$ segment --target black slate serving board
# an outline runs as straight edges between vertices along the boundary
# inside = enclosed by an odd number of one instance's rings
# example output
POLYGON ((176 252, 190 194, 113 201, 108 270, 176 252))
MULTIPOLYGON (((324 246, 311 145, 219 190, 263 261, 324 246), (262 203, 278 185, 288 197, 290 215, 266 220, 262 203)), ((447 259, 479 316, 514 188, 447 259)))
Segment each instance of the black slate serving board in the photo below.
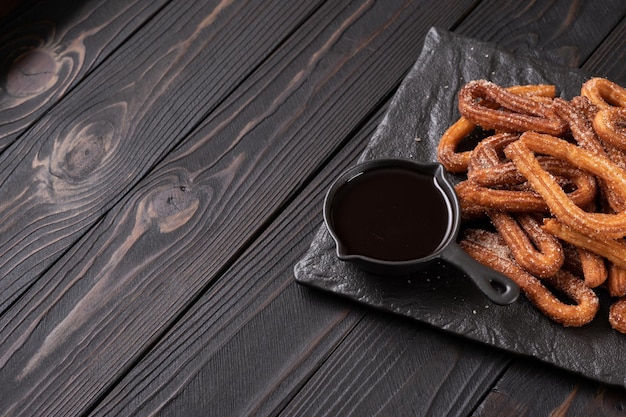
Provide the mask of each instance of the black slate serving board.
MULTIPOLYGON (((301 284, 331 292, 375 308, 409 317, 447 331, 515 353, 532 356, 560 367, 606 383, 626 386, 626 363, 620 356, 626 349, 626 336, 613 331, 608 324, 608 310, 611 300, 600 290, 602 308, 592 323, 582 328, 565 328, 547 319, 522 296, 516 303, 504 307, 491 304, 460 271, 449 265, 437 264, 429 271, 400 280, 384 279, 370 275, 336 258, 334 241, 323 225, 315 237, 308 252, 294 268, 296 281, 301 284)), ((504 86, 519 84, 546 83, 557 85, 561 97, 570 98, 579 94, 581 85, 589 77, 579 70, 557 67, 508 53, 493 45, 458 36, 446 31, 433 28, 429 31, 419 58, 399 88, 384 118, 361 157, 361 161, 385 157, 401 157, 424 161, 436 161, 436 146, 444 130, 459 117, 456 95, 462 84, 474 79, 487 79, 504 86)))

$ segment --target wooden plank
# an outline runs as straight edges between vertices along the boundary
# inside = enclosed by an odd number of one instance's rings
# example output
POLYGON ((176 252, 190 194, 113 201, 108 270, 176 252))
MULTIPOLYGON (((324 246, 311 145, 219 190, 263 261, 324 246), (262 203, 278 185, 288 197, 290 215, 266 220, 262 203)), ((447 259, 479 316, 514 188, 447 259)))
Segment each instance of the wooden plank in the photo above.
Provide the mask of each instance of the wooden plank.
POLYGON ((3 273, 0 279, 0 313, 14 301, 143 176, 172 149, 219 103, 266 58, 279 43, 317 6, 319 0, 303 1, 287 11, 280 1, 255 0, 251 3, 240 0, 227 0, 208 2, 192 2, 176 0, 166 7, 100 66, 43 117, 17 142, 0 155, 0 263, 3 273))
POLYGON ((363 308, 331 297, 321 297, 312 290, 297 285, 293 279, 293 265, 295 260, 309 248, 312 237, 320 227, 320 209, 325 193, 336 173, 355 162, 382 117, 380 110, 324 168, 311 184, 304 188, 272 224, 222 277, 199 299, 166 336, 114 389, 94 411, 93 415, 128 415, 139 407, 147 413, 194 415, 275 415, 319 367, 319 362, 328 355, 363 316, 363 308))
MULTIPOLYGON (((464 10, 443 3, 428 13, 418 13, 421 3, 366 1, 344 5, 326 3, 283 46, 216 109, 204 125, 129 194, 0 319, 0 388, 10 400, 1 411, 19 409, 26 413, 49 409, 64 415, 87 410, 153 344, 196 295, 224 270, 295 192, 395 87, 419 54, 422 37, 433 23, 447 23, 464 10)), ((228 347, 245 356, 248 346, 240 342, 228 347)), ((280 334, 285 315, 269 329, 280 334)))
POLYGON ((102 0, 79 3, 75 0, 16 3, 14 13, 19 15, 10 19, 1 26, 0 41, 0 58, 3 83, 0 92, 0 153, 9 146, 29 127, 119 46, 169 0, 161 0, 149 2, 118 0, 102 0))
POLYGON ((534 57, 544 61, 571 67, 580 67, 596 48, 599 43, 626 14, 626 2, 619 0, 606 0, 595 2, 560 0, 546 2, 527 0, 522 1, 512 0, 484 0, 476 8, 458 27, 454 33, 494 42, 514 53, 534 57))
POLYGON ((626 65, 623 64, 626 62, 626 48, 624 48, 624 41, 626 38, 626 16, 621 21, 583 65, 584 69, 595 75, 605 77, 615 82, 626 88, 626 65))
POLYGON ((386 315, 371 314, 360 322, 283 412, 279 416, 338 416, 348 415, 361 416, 378 415, 401 416, 422 415, 445 416, 467 416, 473 411, 484 395, 485 386, 489 386, 503 370, 508 363, 508 357, 503 353, 494 352, 490 355, 485 355, 484 348, 468 341, 462 342, 433 329, 386 315))
POLYGON ((540 363, 531 359, 519 359, 514 362, 504 377, 491 392, 473 415, 477 417, 486 416, 566 416, 570 417, 605 416, 621 416, 626 408, 626 390, 596 383, 540 363))

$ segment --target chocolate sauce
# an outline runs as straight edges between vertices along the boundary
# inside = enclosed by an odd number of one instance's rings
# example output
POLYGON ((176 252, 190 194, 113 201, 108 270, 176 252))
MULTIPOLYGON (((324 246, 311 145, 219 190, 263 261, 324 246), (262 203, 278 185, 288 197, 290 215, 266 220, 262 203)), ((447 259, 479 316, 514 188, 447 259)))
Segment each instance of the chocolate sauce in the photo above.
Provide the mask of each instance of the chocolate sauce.
POLYGON ((418 172, 409 169, 393 167, 380 167, 356 176, 337 189, 331 209, 333 228, 346 253, 387 261, 404 261, 422 258, 433 253, 444 243, 451 231, 451 209, 448 200, 432 175, 418 172))

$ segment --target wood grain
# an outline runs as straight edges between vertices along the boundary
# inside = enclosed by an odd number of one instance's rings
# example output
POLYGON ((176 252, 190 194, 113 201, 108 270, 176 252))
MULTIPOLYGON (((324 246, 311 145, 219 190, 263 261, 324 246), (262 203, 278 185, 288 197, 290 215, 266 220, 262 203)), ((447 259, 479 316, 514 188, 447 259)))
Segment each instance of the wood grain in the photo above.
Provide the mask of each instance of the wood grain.
POLYGON ((363 309, 332 297, 321 297, 314 291, 298 286, 293 279, 293 261, 308 249, 312 237, 320 227, 320 209, 325 192, 338 171, 355 162, 383 115, 379 110, 351 139, 341 151, 289 205, 238 259, 198 300, 156 347, 146 355, 96 408, 92 415, 124 415, 132 413, 138 402, 144 413, 195 415, 276 415, 318 368, 320 363, 339 343, 364 314, 363 309))
POLYGON ((110 1, 91 1, 88 8, 82 5, 83 1, 71 0, 47 2, 16 6, 15 13, 22 13, 4 23, 0 35, 0 153, 8 147, 72 88, 82 81, 87 74, 101 63, 135 31, 169 0, 148 2, 116 0, 110 1))
POLYGON ((512 0, 486 0, 480 2, 476 9, 461 22, 455 32, 459 34, 493 42, 515 53, 537 58, 543 61, 571 67, 579 67, 591 54, 600 42, 626 15, 626 2, 619 0, 612 0, 597 2, 563 0, 545 1, 526 0, 522 1, 512 0))
POLYGON ((603 385, 581 378, 530 359, 518 359, 511 366, 505 375, 473 415, 477 417, 484 416, 547 416, 556 417, 623 416, 626 409, 626 390, 603 385))
POLYGON ((188 134, 216 106, 269 55, 273 50, 317 5, 317 1, 299 2, 298 6, 287 12, 280 1, 249 3, 239 0, 224 0, 220 2, 172 2, 139 31, 43 117, 16 143, 0 155, 0 267, 3 273, 0 279, 0 312, 8 307, 81 236, 91 227, 136 183, 188 134))
MULTIPOLYGON (((365 1, 341 7, 335 3, 326 5, 300 27, 295 35, 219 106, 193 136, 166 159, 127 196, 0 319, 1 388, 12 398, 4 410, 53 410, 62 414, 87 410, 129 368, 200 291, 220 274, 293 193, 396 86, 418 55, 420 40, 434 21, 423 24, 424 15, 414 18, 418 3, 365 1), (419 30, 420 36, 407 35, 419 30)), ((442 2, 442 23, 450 18, 442 2)), ((236 344, 244 356, 248 347, 236 344)))
POLYGON ((626 67, 623 62, 626 62, 626 48, 624 48, 624 41, 626 38, 626 18, 623 18, 620 22, 588 59, 584 63, 582 68, 595 75, 605 77, 617 83, 622 86, 626 87, 626 67))
POLYGON ((280 416, 368 416, 372 415, 393 416, 425 415, 442 416, 467 416, 472 412, 485 394, 493 380, 497 378, 508 362, 506 354, 494 352, 486 356, 483 349, 470 342, 451 341, 451 337, 422 325, 398 319, 389 315, 369 314, 352 331, 280 416))

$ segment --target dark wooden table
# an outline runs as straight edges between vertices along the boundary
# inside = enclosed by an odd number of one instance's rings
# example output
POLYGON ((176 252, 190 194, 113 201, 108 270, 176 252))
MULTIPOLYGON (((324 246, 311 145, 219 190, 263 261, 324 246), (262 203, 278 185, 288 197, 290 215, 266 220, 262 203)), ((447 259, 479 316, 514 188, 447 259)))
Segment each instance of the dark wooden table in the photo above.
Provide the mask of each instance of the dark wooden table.
POLYGON ((324 192, 337 173, 354 164, 376 127, 396 89, 420 53, 425 34, 433 26, 498 45, 514 53, 585 70, 626 85, 626 2, 619 0, 577 1, 421 0, 294 1, 84 0, 24 0, 3 3, 0 37, 0 416, 245 416, 626 416, 626 390, 585 379, 532 359, 513 355, 295 284, 292 267, 302 257, 322 222, 321 208, 324 192))

